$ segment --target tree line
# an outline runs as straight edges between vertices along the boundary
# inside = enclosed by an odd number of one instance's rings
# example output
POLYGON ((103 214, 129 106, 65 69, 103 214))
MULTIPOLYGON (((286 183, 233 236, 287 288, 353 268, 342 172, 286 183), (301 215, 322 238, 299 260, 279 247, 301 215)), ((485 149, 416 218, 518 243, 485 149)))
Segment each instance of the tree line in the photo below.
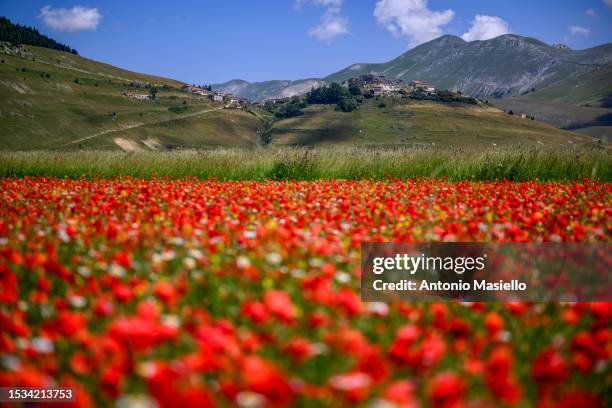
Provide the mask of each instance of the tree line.
MULTIPOLYGON (((291 98, 274 102, 267 102, 263 108, 274 114, 276 118, 282 119, 304 115, 302 110, 310 105, 317 104, 336 105, 335 110, 345 112, 350 112, 356 109, 367 99, 373 98, 374 94, 370 91, 366 91, 356 84, 351 84, 348 89, 335 82, 328 85, 312 89, 304 96, 295 96, 291 98)), ((459 93, 444 90, 431 94, 419 89, 410 93, 400 91, 403 98, 409 98, 419 100, 428 100, 450 104, 455 103, 478 104, 478 100, 468 96, 464 96, 459 93)), ((386 107, 386 103, 382 100, 378 105, 379 109, 386 107)))
POLYGON ((79 54, 76 50, 58 42, 42 34, 34 28, 12 23, 7 17, 0 16, 0 40, 14 44, 22 44, 43 47, 71 53, 77 55, 79 54))
POLYGON ((358 103, 362 101, 363 97, 359 88, 347 90, 338 83, 333 83, 328 86, 326 85, 318 88, 314 88, 303 97, 296 96, 280 102, 272 103, 266 103, 265 108, 279 119, 294 117, 303 115, 302 109, 313 104, 319 104, 336 105, 336 110, 344 112, 350 112, 358 108, 358 103))

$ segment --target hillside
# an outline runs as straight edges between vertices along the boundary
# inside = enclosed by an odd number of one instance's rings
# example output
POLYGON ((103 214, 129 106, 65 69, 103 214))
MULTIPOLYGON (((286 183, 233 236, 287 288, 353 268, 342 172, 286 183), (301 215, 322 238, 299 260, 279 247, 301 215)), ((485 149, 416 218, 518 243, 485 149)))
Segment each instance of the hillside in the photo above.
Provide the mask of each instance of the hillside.
MULTIPOLYGON (((0 150, 13 150, 98 148, 130 151, 214 147, 251 147, 261 145, 263 129, 268 128, 273 145, 322 145, 345 144, 372 145, 386 144, 411 146, 436 145, 487 147, 504 144, 545 145, 593 144, 593 140, 573 133, 561 131, 535 121, 511 117, 492 107, 415 101, 406 99, 368 100, 356 111, 349 113, 335 112, 332 106, 313 105, 305 109, 305 116, 275 121, 269 129, 270 115, 253 107, 242 110, 224 109, 224 105, 180 91, 182 82, 125 70, 68 53, 45 48, 26 46, 14 47, 2 42, 0 46, 0 97, 3 101, 0 111, 0 150), (147 94, 152 86, 159 89, 155 100, 138 100, 121 95, 126 92, 147 94), (383 100, 386 106, 378 107, 383 100)), ((250 85, 234 80, 230 85, 236 89, 250 85)), ((293 85, 305 87, 312 84, 303 81, 293 85)))
POLYGON ((272 145, 328 145, 335 144, 358 145, 451 146, 476 147, 490 147, 500 145, 547 146, 594 145, 594 140, 589 137, 557 129, 539 122, 508 115, 495 108, 484 105, 448 104, 426 101, 390 98, 368 100, 357 110, 350 113, 335 111, 332 106, 314 105, 304 109, 304 115, 276 122, 271 130, 272 145), (381 108, 381 101, 385 106, 381 108))
POLYGON ((576 77, 570 77, 543 88, 518 97, 490 100, 493 104, 507 111, 512 110, 518 113, 524 113, 535 116, 538 120, 559 128, 578 132, 612 142, 612 64, 576 77))
POLYGON ((248 146, 257 142, 260 121, 255 115, 244 112, 224 110, 222 103, 216 103, 180 91, 183 82, 132 72, 64 52, 51 49, 28 46, 15 47, 0 42, 0 97, 3 102, 0 108, 0 149, 33 149, 74 148, 92 146, 131 150, 143 148, 167 148, 192 146, 225 145, 248 146), (150 86, 160 89, 155 100, 138 100, 121 95, 125 92, 148 94, 150 86))
POLYGON ((605 81, 605 76, 612 66, 612 44, 606 44, 584 50, 553 47, 537 39, 509 34, 484 41, 467 42, 456 36, 446 35, 420 45, 392 60, 384 63, 357 63, 324 78, 295 81, 268 81, 252 83, 241 80, 234 80, 221 84, 213 85, 216 89, 253 100, 291 96, 308 91, 312 87, 324 83, 338 82, 361 75, 373 73, 408 81, 417 79, 429 82, 439 88, 458 91, 482 98, 500 98, 516 96, 554 86, 563 98, 573 99, 566 86, 573 81, 584 81, 582 100, 587 100, 612 94, 610 83, 605 81), (299 86, 306 81, 308 86, 299 86))
POLYGON ((612 141, 612 109, 608 108, 594 107, 571 105, 565 103, 543 100, 534 100, 524 97, 510 98, 492 100, 493 104, 501 109, 507 111, 511 110, 516 113, 523 113, 534 116, 539 121, 548 124, 557 128, 587 135, 607 141, 612 141))
POLYGON ((612 63, 612 43, 580 51, 555 48, 536 39, 508 34, 484 41, 467 42, 456 36, 446 35, 416 47, 389 62, 378 64, 355 64, 325 78, 326 82, 339 81, 367 73, 376 73, 395 78, 406 80, 418 79, 430 82, 439 88, 461 91, 476 97, 504 97, 518 95, 533 89, 539 89, 563 80, 577 77, 612 63))
POLYGON ((562 129, 570 130, 606 140, 612 140, 612 69, 612 43, 579 51, 566 48, 555 48, 535 39, 513 35, 504 35, 490 40, 467 42, 458 37, 447 35, 421 45, 386 63, 378 64, 355 64, 324 79, 328 82, 341 80, 363 74, 373 72, 405 80, 416 79, 424 80, 444 89, 458 90, 471 95, 489 99, 494 104, 504 110, 524 113, 535 116, 537 120, 562 129))
MULTIPOLYGON (((550 125, 608 140, 612 139, 612 52, 612 44, 607 44, 580 51, 550 46, 536 39, 514 35, 503 35, 489 40, 468 42, 456 36, 446 35, 416 47, 387 63, 357 63, 324 78, 325 83, 338 82, 364 74, 375 73, 408 81, 416 79, 427 81, 439 88, 460 91, 467 94, 489 100, 501 109, 526 113, 550 125)), ((270 81, 255 83, 237 80, 215 85, 216 89, 253 100, 284 97, 307 92, 311 86, 318 86, 323 83, 318 80, 307 80, 307 86, 298 86, 305 81, 270 81)))
POLYGON ((549 101, 591 107, 612 108, 612 64, 610 64, 578 76, 572 76, 561 80, 551 85, 526 94, 523 98, 534 101, 549 101))

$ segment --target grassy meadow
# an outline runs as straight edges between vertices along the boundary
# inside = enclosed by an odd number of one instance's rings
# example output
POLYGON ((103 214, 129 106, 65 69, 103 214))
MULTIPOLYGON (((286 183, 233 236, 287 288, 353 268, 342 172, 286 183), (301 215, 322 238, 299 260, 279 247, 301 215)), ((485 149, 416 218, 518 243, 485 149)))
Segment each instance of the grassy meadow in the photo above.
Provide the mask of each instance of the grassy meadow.
POLYGON ((497 179, 520 180, 564 180, 594 178, 604 181, 612 181, 612 156, 607 148, 587 149, 574 147, 542 149, 511 146, 481 149, 451 148, 368 148, 364 147, 224 149, 159 152, 140 151, 129 153, 115 151, 89 150, 60 152, 56 151, 0 152, 0 177, 45 176, 80 178, 128 176, 137 177, 180 177, 215 178, 221 180, 305 180, 326 178, 367 179, 429 177, 453 180, 492 180, 497 179))
POLYGON ((485 105, 449 104, 398 98, 377 98, 367 100, 355 111, 348 113, 335 111, 333 106, 314 105, 304 109, 304 115, 275 122, 271 133, 272 143, 279 146, 312 145, 365 145, 386 144, 416 146, 426 145, 483 148, 505 145, 537 146, 588 145, 594 143, 594 139, 580 134, 564 131, 539 122, 508 115, 496 108, 485 105))
POLYGON ((331 105, 313 105, 304 109, 304 115, 286 119, 273 119, 268 112, 253 106, 243 110, 223 109, 223 105, 180 91, 181 82, 132 72, 63 52, 30 46, 14 48, 0 42, 0 130, 0 176, 112 177, 117 176, 151 177, 155 176, 213 178, 228 180, 255 179, 303 180, 327 178, 445 177, 452 180, 471 179, 527 179, 564 180, 591 177, 610 181, 611 165, 609 145, 591 137, 558 129, 540 122, 509 115, 490 105, 448 104, 399 98, 367 98, 356 111, 348 113, 336 111, 331 105), (122 92, 146 93, 151 85, 160 89, 155 100, 141 101, 123 97, 122 92))
POLYGON ((132 72, 64 52, 31 46, 16 48, 0 43, 0 150, 95 148, 93 149, 148 149, 155 145, 188 147, 207 145, 249 147, 258 140, 257 132, 261 119, 249 112, 224 110, 223 105, 179 90, 183 83, 169 79, 132 72), (123 96, 123 92, 149 94, 149 84, 159 89, 155 100, 137 100, 123 96))
POLYGON ((479 148, 514 145, 523 147, 585 145, 596 143, 591 137, 561 130, 542 123, 504 114, 501 110, 487 105, 448 104, 399 98, 380 98, 366 99, 357 110, 347 113, 336 111, 332 105, 312 105, 305 109, 303 116, 277 120, 268 128, 269 114, 253 105, 244 110, 223 109, 224 105, 180 91, 181 82, 129 71, 67 53, 38 47, 25 46, 17 49, 0 42, 0 98, 4 102, 0 108, 0 151, 43 150, 100 149, 121 151, 217 148, 254 148, 262 144, 262 132, 267 131, 273 147, 296 146, 351 146, 402 145, 407 147, 440 146, 479 148), (122 92, 149 93, 149 83, 159 89, 156 100, 136 100, 122 96, 122 92))

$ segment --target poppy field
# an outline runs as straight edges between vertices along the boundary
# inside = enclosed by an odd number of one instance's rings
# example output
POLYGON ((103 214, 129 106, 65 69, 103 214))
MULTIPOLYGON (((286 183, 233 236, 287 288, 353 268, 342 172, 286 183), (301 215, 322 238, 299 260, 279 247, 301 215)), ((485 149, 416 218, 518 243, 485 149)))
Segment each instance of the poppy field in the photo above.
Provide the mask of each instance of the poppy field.
POLYGON ((457 303, 361 302, 359 284, 360 243, 365 242, 496 241, 609 242, 612 236, 612 184, 601 181, 452 181, 428 178, 416 179, 281 181, 220 181, 189 178, 7 178, 0 180, 0 387, 73 387, 78 400, 65 406, 174 407, 277 407, 362 406, 375 408, 536 406, 541 407, 602 407, 611 405, 612 303, 457 303))

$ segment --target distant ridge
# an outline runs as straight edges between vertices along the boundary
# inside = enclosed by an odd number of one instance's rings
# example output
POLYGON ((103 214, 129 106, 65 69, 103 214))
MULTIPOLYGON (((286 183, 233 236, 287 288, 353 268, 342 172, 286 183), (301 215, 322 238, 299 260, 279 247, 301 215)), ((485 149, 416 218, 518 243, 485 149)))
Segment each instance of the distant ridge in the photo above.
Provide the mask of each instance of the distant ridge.
POLYGON ((13 23, 7 18, 3 16, 0 16, 0 41, 11 42, 9 43, 37 46, 67 52, 77 55, 79 54, 76 50, 58 42, 42 34, 34 28, 13 23))
MULTIPOLYGON (((325 83, 338 82, 354 77, 372 73, 406 81, 421 80, 431 83, 438 88, 459 91, 483 99, 512 97, 523 95, 580 78, 588 78, 590 73, 607 69, 612 63, 612 44, 606 44, 583 50, 574 50, 562 44, 550 45, 534 38, 511 34, 506 34, 489 40, 468 42, 457 36, 445 35, 411 49, 393 60, 382 63, 356 63, 324 78, 295 81, 280 81, 276 80, 251 83, 239 79, 212 86, 215 89, 253 100, 285 97, 307 92, 313 86, 320 86, 325 83)), ((601 93, 612 94, 611 87, 600 83, 595 96, 583 95, 586 101, 595 102, 601 93)))
POLYGON ((216 91, 234 94, 239 97, 254 101, 261 101, 267 99, 275 99, 289 97, 303 94, 309 91, 313 88, 317 88, 322 86, 326 83, 320 79, 313 78, 294 81, 286 80, 275 80, 251 83, 240 79, 235 79, 224 83, 212 85, 212 89, 216 91))
POLYGON ((612 44, 606 44, 584 50, 573 50, 565 46, 552 46, 534 38, 511 34, 507 34, 488 40, 467 42, 456 36, 446 35, 420 45, 386 63, 354 64, 325 78, 326 82, 338 82, 351 77, 371 73, 404 80, 420 79, 431 83, 439 88, 460 91, 476 97, 487 98, 497 98, 515 96, 531 92, 564 80, 577 77, 612 64, 612 44))

